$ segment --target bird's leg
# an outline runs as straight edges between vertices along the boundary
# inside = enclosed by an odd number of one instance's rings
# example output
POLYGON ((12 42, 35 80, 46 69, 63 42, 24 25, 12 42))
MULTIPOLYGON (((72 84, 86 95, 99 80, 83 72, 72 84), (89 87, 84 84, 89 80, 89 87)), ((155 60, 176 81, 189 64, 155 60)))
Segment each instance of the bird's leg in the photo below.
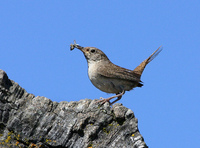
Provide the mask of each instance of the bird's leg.
POLYGON ((121 96, 119 96, 116 100, 109 104, 111 105, 118 101, 123 97, 121 96))
POLYGON ((106 101, 107 102, 111 105, 121 99, 123 94, 125 94, 125 93, 124 89, 121 93, 117 94, 114 96, 107 98, 108 99, 103 99, 96 102, 101 102, 103 105, 106 101), (110 102, 111 99, 115 98, 118 97, 116 100, 111 103, 110 102))

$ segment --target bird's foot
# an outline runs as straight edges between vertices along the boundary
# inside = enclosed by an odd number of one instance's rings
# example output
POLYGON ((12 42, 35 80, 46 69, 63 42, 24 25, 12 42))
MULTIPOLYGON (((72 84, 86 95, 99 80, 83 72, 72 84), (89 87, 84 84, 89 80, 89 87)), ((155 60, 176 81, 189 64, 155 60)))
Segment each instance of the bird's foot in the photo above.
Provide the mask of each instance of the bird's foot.
POLYGON ((107 102, 110 104, 108 105, 111 105, 110 98, 104 99, 106 98, 100 97, 101 100, 100 100, 95 103, 101 103, 101 105, 102 105, 107 102))

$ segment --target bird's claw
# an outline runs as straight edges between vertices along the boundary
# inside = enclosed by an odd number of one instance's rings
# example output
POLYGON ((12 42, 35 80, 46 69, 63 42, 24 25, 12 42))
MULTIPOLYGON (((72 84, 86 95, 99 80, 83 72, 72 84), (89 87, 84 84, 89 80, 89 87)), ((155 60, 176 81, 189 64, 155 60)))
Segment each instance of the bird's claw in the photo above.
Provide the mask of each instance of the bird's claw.
POLYGON ((100 100, 103 100, 105 98, 101 97, 100 96, 100 100))
POLYGON ((108 105, 111 105, 111 101, 110 103, 109 99, 106 99, 102 97, 99 98, 102 99, 95 102, 97 103, 101 103, 101 105, 102 105, 107 102, 110 104, 108 105))

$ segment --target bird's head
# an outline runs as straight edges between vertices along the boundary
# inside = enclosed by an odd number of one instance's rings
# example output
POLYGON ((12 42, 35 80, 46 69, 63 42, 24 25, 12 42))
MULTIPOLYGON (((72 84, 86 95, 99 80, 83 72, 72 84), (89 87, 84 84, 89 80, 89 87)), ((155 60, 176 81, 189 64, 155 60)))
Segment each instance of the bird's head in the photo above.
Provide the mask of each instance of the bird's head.
POLYGON ((103 60, 108 60, 108 58, 105 54, 105 52, 104 54, 101 50, 94 47, 83 47, 85 48, 80 48, 80 49, 83 53, 88 62, 96 61, 97 62, 103 60))
POLYGON ((72 43, 70 46, 71 51, 72 50, 75 48, 76 48, 83 52, 84 55, 88 62, 98 62, 102 60, 107 61, 109 61, 108 57, 99 49, 94 47, 83 47, 77 44, 76 44, 75 40, 73 45, 72 43))

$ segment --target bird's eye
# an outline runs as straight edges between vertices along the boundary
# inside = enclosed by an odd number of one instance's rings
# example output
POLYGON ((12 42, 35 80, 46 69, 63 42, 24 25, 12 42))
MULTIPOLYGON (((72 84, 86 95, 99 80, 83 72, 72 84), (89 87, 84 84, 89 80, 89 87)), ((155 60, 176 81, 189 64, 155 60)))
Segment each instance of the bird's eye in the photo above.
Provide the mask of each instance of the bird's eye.
POLYGON ((95 49, 93 49, 92 48, 91 53, 94 53, 95 51, 95 49))

